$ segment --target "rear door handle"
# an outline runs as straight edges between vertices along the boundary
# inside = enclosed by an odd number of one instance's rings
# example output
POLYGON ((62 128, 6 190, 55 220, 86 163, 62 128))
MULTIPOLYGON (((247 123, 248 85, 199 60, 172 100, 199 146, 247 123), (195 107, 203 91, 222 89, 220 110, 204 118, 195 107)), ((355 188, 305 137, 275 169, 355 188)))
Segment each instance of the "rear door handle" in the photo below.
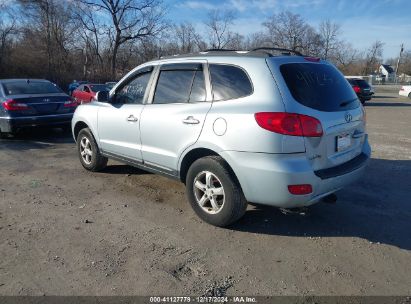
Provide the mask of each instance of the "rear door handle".
POLYGON ((135 116, 131 114, 131 116, 130 114, 127 118, 127 121, 133 122, 137 122, 139 120, 135 117, 133 117, 135 116))
POLYGON ((201 122, 197 119, 196 119, 192 116, 188 116, 187 118, 182 120, 183 123, 186 124, 198 124, 201 122))

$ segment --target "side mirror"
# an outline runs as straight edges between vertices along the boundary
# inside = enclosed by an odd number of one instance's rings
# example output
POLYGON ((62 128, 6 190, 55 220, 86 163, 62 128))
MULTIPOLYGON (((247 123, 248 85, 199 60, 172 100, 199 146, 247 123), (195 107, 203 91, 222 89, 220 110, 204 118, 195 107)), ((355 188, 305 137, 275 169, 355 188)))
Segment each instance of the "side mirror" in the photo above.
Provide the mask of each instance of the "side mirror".
POLYGON ((99 102, 109 102, 109 92, 107 91, 100 91, 96 93, 95 99, 99 102))

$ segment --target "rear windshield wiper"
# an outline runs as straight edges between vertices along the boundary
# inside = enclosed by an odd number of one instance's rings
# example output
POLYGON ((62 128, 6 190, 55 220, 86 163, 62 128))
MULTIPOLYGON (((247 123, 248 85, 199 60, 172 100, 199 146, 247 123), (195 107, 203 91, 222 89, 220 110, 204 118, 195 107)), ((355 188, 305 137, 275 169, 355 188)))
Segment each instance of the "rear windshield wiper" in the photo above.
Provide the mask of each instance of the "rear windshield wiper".
POLYGON ((354 99, 350 100, 340 103, 340 107, 344 107, 351 103, 355 101, 357 99, 354 99))

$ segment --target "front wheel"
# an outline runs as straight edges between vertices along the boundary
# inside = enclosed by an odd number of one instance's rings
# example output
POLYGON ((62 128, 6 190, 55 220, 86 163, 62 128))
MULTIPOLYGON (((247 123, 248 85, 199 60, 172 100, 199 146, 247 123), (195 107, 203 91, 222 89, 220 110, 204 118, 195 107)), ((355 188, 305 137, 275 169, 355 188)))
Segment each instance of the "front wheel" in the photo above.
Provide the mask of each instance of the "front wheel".
POLYGON ((243 194, 240 186, 227 164, 221 157, 215 156, 210 156, 196 160, 189 169, 186 180, 186 190, 188 199, 193 209, 200 218, 212 225, 221 227, 226 226, 236 221, 243 216, 247 207, 247 202, 243 194))
POLYGON ((106 157, 102 156, 97 145, 95 140, 89 128, 85 128, 80 131, 77 137, 77 145, 79 156, 80 161, 83 167, 88 170, 94 172, 99 171, 105 168, 107 164, 108 159, 106 157))

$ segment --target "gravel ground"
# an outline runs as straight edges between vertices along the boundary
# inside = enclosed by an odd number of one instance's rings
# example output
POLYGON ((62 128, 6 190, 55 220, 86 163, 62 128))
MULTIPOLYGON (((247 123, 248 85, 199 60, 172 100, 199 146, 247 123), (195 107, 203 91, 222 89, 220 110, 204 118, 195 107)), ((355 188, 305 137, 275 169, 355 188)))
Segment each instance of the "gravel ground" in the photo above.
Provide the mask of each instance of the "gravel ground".
POLYGON ((338 193, 339 201, 333 205, 321 203, 311 207, 306 214, 284 214, 275 208, 250 206, 244 218, 227 229, 216 228, 199 221, 186 201, 182 184, 114 162, 103 173, 90 173, 81 168, 71 136, 58 131, 33 130, 0 142, 0 295, 280 295, 411 295, 411 124, 411 100, 383 91, 366 106, 368 128, 373 154, 367 173, 360 182, 338 193))

